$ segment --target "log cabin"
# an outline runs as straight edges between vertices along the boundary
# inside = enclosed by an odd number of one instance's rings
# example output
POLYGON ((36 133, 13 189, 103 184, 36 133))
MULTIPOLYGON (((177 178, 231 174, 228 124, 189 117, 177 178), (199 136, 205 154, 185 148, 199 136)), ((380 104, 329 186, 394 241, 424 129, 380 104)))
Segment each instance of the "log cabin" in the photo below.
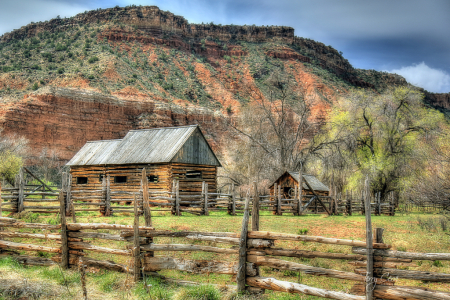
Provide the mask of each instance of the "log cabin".
MULTIPOLYGON (((286 171, 274 182, 272 184, 269 188, 271 195, 274 195, 274 188, 275 182, 279 187, 281 184, 281 191, 284 199, 288 199, 293 198, 294 194, 294 187, 298 186, 299 182, 299 172, 286 171)), ((319 196, 329 196, 330 191, 328 187, 317 179, 314 175, 302 174, 303 179, 302 186, 302 195, 312 195, 313 193, 306 184, 304 180, 307 180, 309 184, 319 196)))
POLYGON ((217 168, 222 166, 204 136, 198 125, 173 127, 137 130, 130 130, 123 139, 113 140, 88 141, 67 164, 70 168, 70 172, 72 176, 71 191, 90 191, 102 189, 102 182, 109 175, 110 186, 111 192, 117 191, 128 192, 138 192, 141 187, 142 171, 145 167, 150 192, 172 192, 173 180, 179 180, 179 188, 180 194, 195 194, 199 195, 202 191, 202 181, 208 183, 208 192, 216 193, 217 168))

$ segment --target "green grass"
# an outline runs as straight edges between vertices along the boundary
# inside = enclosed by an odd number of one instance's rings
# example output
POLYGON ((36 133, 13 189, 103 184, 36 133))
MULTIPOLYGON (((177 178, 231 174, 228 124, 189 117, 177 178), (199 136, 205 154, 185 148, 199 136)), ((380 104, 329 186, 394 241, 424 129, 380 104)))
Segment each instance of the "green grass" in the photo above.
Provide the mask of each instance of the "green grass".
MULTIPOLYGON (((428 221, 440 217, 435 215, 414 213, 393 216, 372 216, 373 227, 383 227, 385 243, 392 244, 392 249, 413 252, 448 252, 449 246, 448 231, 439 226, 423 226, 423 224, 440 224, 440 222, 428 221)), ((310 235, 361 240, 365 240, 365 217, 360 215, 328 217, 321 215, 291 216, 293 215, 275 216, 263 211, 260 218, 260 230, 281 232, 295 234, 301 233, 310 235)), ((129 275, 88 268, 87 282, 93 299, 110 299, 124 297, 128 299, 191 299, 201 288, 196 289, 165 284, 154 278, 148 278, 150 296, 142 283, 134 285, 129 275)), ((152 210, 152 225, 159 230, 173 230, 240 232, 242 215, 230 216, 223 212, 211 212, 209 216, 196 216, 184 213, 181 217, 172 216, 167 212, 152 210)), ((67 294, 67 286, 77 294, 80 290, 79 274, 76 270, 63 271, 64 279, 59 267, 22 267, 9 258, 3 258, 0 262, 0 278, 9 272, 14 272, 25 278, 49 282, 62 289, 58 299, 67 294)), ((291 282, 298 282, 306 285, 338 291, 348 292, 355 282, 315 276, 261 267, 261 275, 291 282)), ((232 284, 230 275, 212 274, 194 274, 172 270, 166 270, 157 272, 169 278, 219 285, 217 288, 208 287, 208 299, 232 299, 234 295, 220 290, 220 286, 232 284)), ((351 253, 351 247, 291 241, 277 241, 275 247, 339 253, 351 253)), ((90 223, 98 222, 116 224, 132 225, 133 216, 121 214, 109 217, 101 217, 96 212, 84 212, 77 215, 77 222, 90 223)), ((160 252, 156 255, 187 259, 228 261, 233 262, 237 261, 237 256, 197 252, 160 252)), ((355 269, 347 261, 320 259, 291 258, 287 257, 282 259, 309 265, 351 272, 355 269)), ((450 263, 446 261, 422 261, 415 267, 408 267, 413 270, 450 273, 450 263)), ((397 281, 397 285, 416 286, 445 291, 450 289, 450 284, 436 283, 425 283, 401 279, 397 281)), ((110 260, 130 266, 130 258, 99 253, 89 252, 89 257, 105 260, 110 260)), ((267 291, 263 299, 316 299, 318 298, 267 291)), ((95 245, 111 248, 124 249, 129 242, 115 242, 103 240, 85 240, 95 245)), ((181 238, 155 238, 154 243, 194 243, 194 241, 181 238)), ((58 247, 55 241, 16 239, 10 239, 17 242, 39 244, 58 247)), ((56 221, 55 216, 39 216, 39 220, 44 223, 56 221)), ((195 241, 195 244, 223 247, 232 247, 229 245, 195 241)), ((118 233, 112 231, 100 230, 100 232, 118 233)), ((144 225, 143 217, 139 224, 144 225)))

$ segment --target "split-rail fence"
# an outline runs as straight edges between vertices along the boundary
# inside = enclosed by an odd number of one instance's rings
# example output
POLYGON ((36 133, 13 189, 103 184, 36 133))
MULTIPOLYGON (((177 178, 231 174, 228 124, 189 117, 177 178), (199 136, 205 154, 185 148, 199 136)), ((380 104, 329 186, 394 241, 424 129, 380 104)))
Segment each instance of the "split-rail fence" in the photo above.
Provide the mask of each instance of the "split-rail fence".
MULTIPOLYGON (((153 191, 148 188, 148 180, 143 169, 141 187, 137 194, 137 200, 142 204, 142 198, 158 211, 169 211, 174 215, 180 216, 184 213, 199 215, 207 215, 212 211, 225 211, 230 215, 243 214, 246 198, 233 184, 227 193, 211 193, 208 189, 208 183, 203 182, 201 194, 195 195, 185 195, 180 192, 178 181, 174 180, 172 191, 153 191)), ((349 193, 345 195, 323 196, 315 193, 311 195, 301 194, 297 185, 294 189, 294 194, 289 197, 281 192, 281 188, 275 184, 275 195, 259 195, 256 189, 250 197, 252 204, 254 199, 258 200, 260 211, 269 211, 276 215, 291 214, 298 215, 314 213, 325 213, 331 215, 345 214, 350 215, 357 213, 365 214, 364 201, 367 197, 363 194, 356 197, 349 193)), ((134 213, 133 203, 136 192, 128 191, 112 191, 110 187, 111 180, 108 174, 102 182, 102 188, 97 190, 71 190, 71 175, 63 173, 61 190, 67 194, 66 200, 67 216, 78 212, 93 211, 109 216, 115 213, 134 213)), ((14 187, 0 189, 0 210, 16 213, 26 211, 41 213, 58 213, 57 197, 59 191, 39 180, 42 185, 31 185, 25 184, 24 173, 22 169, 16 179, 14 187)), ((388 196, 386 201, 382 202, 379 193, 371 197, 371 211, 376 215, 394 215, 396 203, 392 194, 388 196)), ((137 211, 142 215, 143 209, 141 204, 137 211)), ((29 175, 36 179, 37 177, 24 168, 29 175)))
POLYGON ((143 201, 133 197, 134 221, 133 225, 126 225, 95 223, 68 223, 66 217, 68 192, 60 191, 58 198, 60 213, 60 224, 55 225, 45 224, 24 223, 15 219, 0 217, 0 251, 24 264, 45 266, 57 264, 64 268, 80 265, 89 266, 131 274, 135 281, 146 280, 147 276, 159 276, 158 271, 169 269, 193 273, 216 273, 230 275, 238 292, 260 293, 269 290, 310 295, 333 299, 348 299, 357 300, 381 298, 386 299, 450 299, 450 293, 411 286, 395 286, 395 278, 403 278, 423 281, 450 282, 450 274, 398 269, 398 267, 414 266, 413 260, 450 260, 450 253, 415 253, 390 250, 391 246, 383 242, 383 229, 378 229, 372 234, 371 218, 369 201, 365 200, 366 220, 366 241, 260 231, 258 203, 258 198, 251 199, 247 196, 245 200, 241 231, 237 233, 223 232, 202 232, 158 230, 152 226, 151 210, 148 201, 143 201), (352 281, 356 283, 349 293, 324 289, 262 276, 259 267, 263 267, 300 272, 315 276, 323 276, 352 281), (297 248, 301 247, 302 243, 320 243, 352 247, 352 254, 311 251, 275 247, 275 243, 284 240, 299 242, 297 248), (287 260, 287 258, 316 258, 346 260, 357 268, 352 272, 316 267, 287 260), (215 253, 215 259, 199 260, 178 258, 167 253, 181 251, 215 253), (53 253, 53 257, 49 258, 23 255, 18 255, 17 251, 53 253), (120 243, 120 247, 112 248, 95 245, 97 240, 120 243), (158 239, 164 237, 182 239, 185 243, 157 243, 158 239), (98 253, 116 257, 114 260, 105 260, 89 257, 98 253), (16 242, 17 239, 35 239, 43 241, 36 244, 16 242), (139 226, 139 206, 142 207, 145 226, 139 226), (45 233, 26 233, 25 229, 43 229, 45 233), (191 241, 207 241, 209 245, 195 243, 191 241), (49 241, 54 241, 60 246, 49 246, 49 241), (253 204, 250 221, 250 204, 252 200, 253 204), (14 238, 15 242, 7 240, 14 238))

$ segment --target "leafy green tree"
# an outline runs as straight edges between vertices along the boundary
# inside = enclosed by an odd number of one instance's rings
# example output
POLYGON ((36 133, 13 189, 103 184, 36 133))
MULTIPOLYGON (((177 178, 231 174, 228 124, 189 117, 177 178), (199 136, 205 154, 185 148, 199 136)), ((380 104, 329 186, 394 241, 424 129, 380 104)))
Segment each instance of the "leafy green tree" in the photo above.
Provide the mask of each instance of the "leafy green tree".
POLYGON ((0 178, 7 180, 8 182, 13 183, 15 176, 19 171, 23 164, 23 158, 26 157, 27 149, 27 140, 16 136, 11 136, 9 137, 1 135, 1 128, 0 131, 0 178))
POLYGON ((343 98, 336 104, 331 112, 326 136, 329 140, 340 141, 331 146, 323 161, 324 170, 328 175, 330 181, 339 181, 340 185, 355 189, 361 185, 366 176, 370 177, 372 190, 385 193, 402 189, 412 182, 415 176, 425 168, 427 161, 426 155, 430 150, 430 146, 433 142, 433 137, 441 131, 446 122, 443 115, 435 110, 425 107, 422 93, 408 87, 399 87, 380 94, 363 90, 358 90, 343 98))

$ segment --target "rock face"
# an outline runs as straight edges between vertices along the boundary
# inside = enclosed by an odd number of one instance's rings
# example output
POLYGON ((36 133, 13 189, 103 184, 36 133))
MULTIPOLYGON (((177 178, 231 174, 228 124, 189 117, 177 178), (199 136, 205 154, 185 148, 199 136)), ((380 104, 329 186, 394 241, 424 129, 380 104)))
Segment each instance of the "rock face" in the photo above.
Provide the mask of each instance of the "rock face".
POLYGON ((450 110, 450 93, 425 93, 425 100, 433 106, 437 108, 442 108, 448 110, 450 110))
POLYGON ((149 99, 137 101, 120 99, 114 96, 106 96, 93 91, 52 87, 44 89, 37 94, 29 95, 19 103, 0 112, 0 126, 5 134, 19 134, 28 139, 32 158, 37 156, 45 149, 54 151, 62 161, 67 161, 89 140, 121 139, 130 130, 135 129, 194 124, 201 124, 203 128, 217 130, 216 126, 220 123, 221 116, 214 116, 211 112, 192 109, 186 109, 165 103, 156 103, 149 99))

